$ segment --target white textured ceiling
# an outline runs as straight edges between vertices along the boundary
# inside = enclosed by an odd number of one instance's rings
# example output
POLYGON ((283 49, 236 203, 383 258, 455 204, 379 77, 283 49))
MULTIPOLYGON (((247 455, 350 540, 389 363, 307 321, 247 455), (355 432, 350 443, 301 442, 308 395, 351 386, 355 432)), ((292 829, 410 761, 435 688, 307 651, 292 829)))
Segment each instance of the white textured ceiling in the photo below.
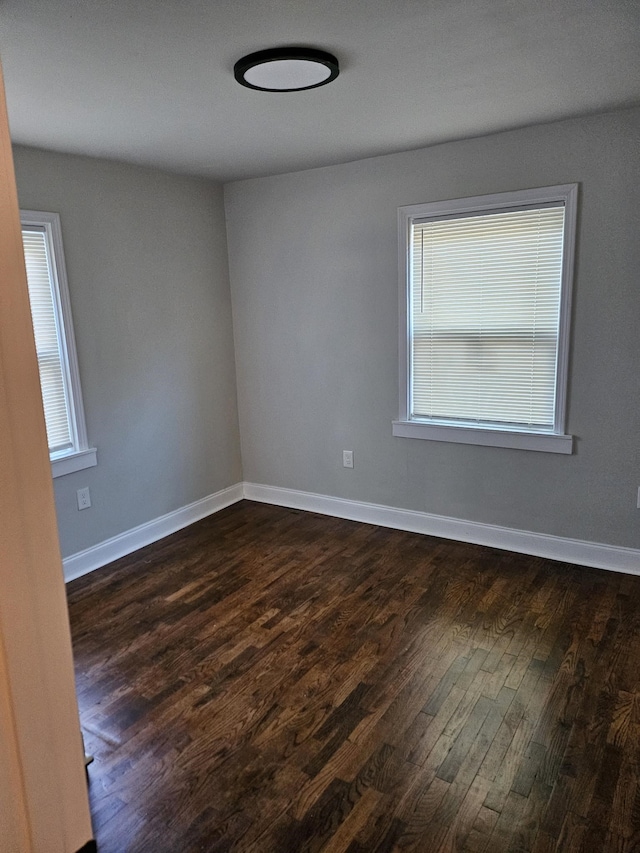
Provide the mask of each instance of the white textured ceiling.
POLYGON ((226 180, 303 169, 640 103, 640 0, 277 0, 0 0, 0 55, 4 67, 12 133, 15 142, 62 151, 106 157, 226 180), (242 88, 233 80, 233 63, 244 54, 267 47, 299 45, 323 48, 338 56, 342 73, 330 86, 299 93, 264 93, 242 88))

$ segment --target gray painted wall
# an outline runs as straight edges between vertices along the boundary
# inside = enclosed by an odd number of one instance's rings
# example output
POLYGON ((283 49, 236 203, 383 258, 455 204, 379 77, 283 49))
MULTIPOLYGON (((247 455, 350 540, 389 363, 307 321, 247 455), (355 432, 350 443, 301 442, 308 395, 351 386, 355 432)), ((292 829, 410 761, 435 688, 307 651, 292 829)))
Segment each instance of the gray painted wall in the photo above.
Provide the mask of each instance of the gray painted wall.
POLYGON ((15 159, 20 207, 60 212, 89 441, 98 448, 98 466, 54 480, 62 551, 67 556, 242 480, 238 435, 236 387, 222 187, 213 183, 105 161, 16 147, 15 159), (80 513, 76 506, 76 489, 89 485, 93 507, 80 513))
POLYGON ((321 169, 225 185, 244 480, 553 534, 633 547, 640 547, 640 512, 635 505, 640 478, 640 373, 638 356, 640 313, 640 110, 631 110, 541 126, 321 169), (567 430, 577 436, 573 456, 393 438, 390 425, 398 410, 398 292, 396 208, 401 205, 571 182, 580 183, 577 272, 575 281, 567 430), (341 450, 355 451, 355 469, 342 469, 341 450))

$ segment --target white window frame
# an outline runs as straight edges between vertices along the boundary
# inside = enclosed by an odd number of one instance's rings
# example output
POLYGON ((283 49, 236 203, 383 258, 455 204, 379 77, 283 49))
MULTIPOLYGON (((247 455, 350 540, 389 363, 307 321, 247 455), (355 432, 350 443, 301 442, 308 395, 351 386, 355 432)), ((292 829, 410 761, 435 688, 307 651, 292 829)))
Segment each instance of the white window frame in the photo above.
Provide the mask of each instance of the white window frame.
POLYGON ((398 211, 399 251, 399 324, 400 328, 399 351, 399 373, 400 395, 399 418, 393 422, 393 435, 400 437, 571 454, 573 446, 573 436, 565 434, 572 282, 573 283, 578 184, 562 185, 400 207, 398 211), (556 368, 556 392, 554 424, 553 431, 523 431, 506 426, 498 428, 429 422, 425 419, 411 418, 411 405, 410 250, 410 238, 414 221, 457 214, 484 213, 506 208, 563 202, 565 211, 558 348, 556 368))
POLYGON ((97 449, 88 445, 86 426, 71 309, 59 213, 29 210, 20 210, 21 226, 43 228, 50 260, 54 311, 59 334, 61 360, 64 386, 68 404, 72 448, 50 453, 52 474, 54 478, 97 465, 97 449))

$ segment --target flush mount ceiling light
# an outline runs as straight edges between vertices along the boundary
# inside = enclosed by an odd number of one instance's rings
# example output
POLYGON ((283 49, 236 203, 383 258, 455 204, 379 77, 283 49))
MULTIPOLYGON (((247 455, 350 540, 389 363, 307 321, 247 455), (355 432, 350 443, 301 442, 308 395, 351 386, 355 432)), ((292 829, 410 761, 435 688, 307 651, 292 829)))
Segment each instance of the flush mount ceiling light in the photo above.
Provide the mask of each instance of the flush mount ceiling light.
POLYGON ((334 56, 324 51, 309 48, 291 47, 268 49, 253 53, 239 60, 234 67, 234 77, 241 85, 254 89, 275 92, 291 92, 314 88, 327 84, 336 78, 339 73, 338 61, 334 56))

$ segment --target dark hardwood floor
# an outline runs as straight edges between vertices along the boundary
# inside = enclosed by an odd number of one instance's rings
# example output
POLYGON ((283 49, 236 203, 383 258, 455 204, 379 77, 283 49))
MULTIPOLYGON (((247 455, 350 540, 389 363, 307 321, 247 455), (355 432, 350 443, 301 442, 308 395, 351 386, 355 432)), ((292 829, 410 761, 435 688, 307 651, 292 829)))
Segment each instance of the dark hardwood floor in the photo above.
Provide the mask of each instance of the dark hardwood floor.
POLYGON ((444 851, 624 853, 640 849, 640 579, 269 506, 243 502, 68 586, 81 718, 88 751, 96 755, 89 772, 93 820, 100 853, 249 851, 253 853, 444 851))

